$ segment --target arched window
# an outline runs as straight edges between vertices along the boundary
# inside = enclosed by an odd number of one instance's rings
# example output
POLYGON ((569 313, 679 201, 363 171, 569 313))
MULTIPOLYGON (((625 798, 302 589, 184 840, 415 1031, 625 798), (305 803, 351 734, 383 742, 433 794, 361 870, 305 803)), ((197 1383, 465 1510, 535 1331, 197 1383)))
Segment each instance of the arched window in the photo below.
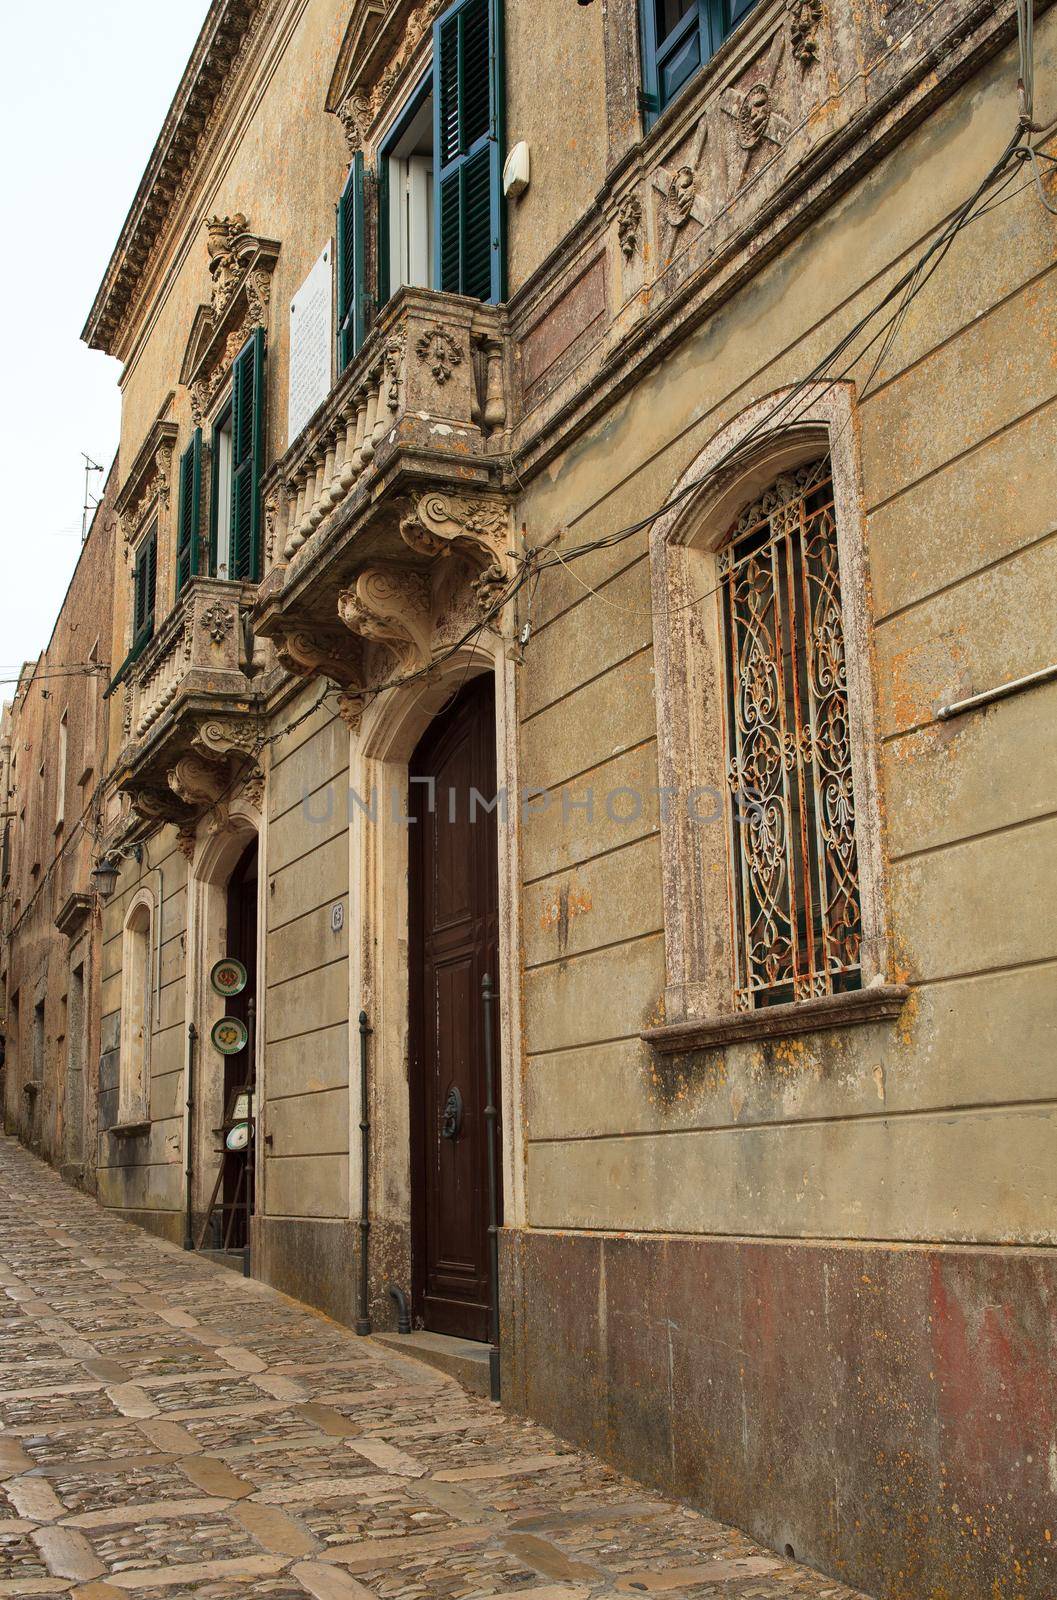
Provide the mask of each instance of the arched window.
POLYGON ((153 1012, 152 997, 153 959, 152 953, 154 908, 153 897, 145 889, 136 896, 126 916, 122 945, 122 1003, 120 1044, 118 1124, 133 1124, 147 1120, 149 1115, 150 1059, 153 1012))
POLYGON ((868 590, 860 482, 850 385, 821 386, 797 397, 796 422, 783 424, 784 396, 772 395, 726 426, 690 465, 650 536, 654 604, 666 956, 665 1025, 652 1042, 673 1049, 679 1029, 698 1023, 702 1040, 742 1037, 741 1026, 754 1013, 761 1031, 780 1031, 787 1006, 807 1007, 833 1027, 902 1002, 888 984, 882 843, 869 643, 868 590))

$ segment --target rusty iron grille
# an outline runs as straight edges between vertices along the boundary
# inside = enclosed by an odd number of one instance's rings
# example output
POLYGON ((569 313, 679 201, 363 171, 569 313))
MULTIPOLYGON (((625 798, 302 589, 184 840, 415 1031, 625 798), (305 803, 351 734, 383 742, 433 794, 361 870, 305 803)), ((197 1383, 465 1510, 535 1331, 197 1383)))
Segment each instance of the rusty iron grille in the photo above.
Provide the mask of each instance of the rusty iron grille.
POLYGON ((861 932, 846 668, 831 470, 828 457, 780 476, 764 495, 742 513, 720 555, 727 672, 727 715, 732 931, 735 1009, 749 1010, 860 987, 861 932))

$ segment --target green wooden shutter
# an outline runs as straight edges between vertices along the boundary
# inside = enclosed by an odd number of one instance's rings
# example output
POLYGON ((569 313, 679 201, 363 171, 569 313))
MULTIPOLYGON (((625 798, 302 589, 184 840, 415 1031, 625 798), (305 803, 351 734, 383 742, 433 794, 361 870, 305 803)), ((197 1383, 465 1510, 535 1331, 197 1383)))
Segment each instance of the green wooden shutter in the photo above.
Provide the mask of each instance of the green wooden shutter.
POLYGON ((256 581, 259 576, 260 514, 260 484, 263 462, 264 356, 264 336, 262 328, 257 328, 235 360, 232 371, 232 425, 230 578, 256 581))
POLYGON ((501 185, 502 151, 502 57, 501 0, 457 0, 434 23, 434 116, 435 252, 438 289, 496 303, 505 297, 505 213, 501 185))
POLYGON ((365 222, 364 165, 362 152, 357 151, 353 158, 347 181, 338 204, 337 243, 339 368, 344 370, 362 345, 366 330, 365 222))
POLYGON ((138 650, 151 638, 154 629, 157 568, 157 530, 153 529, 138 545, 137 560, 133 570, 133 649, 138 650))
POLYGON ((202 434, 200 428, 195 430, 191 444, 181 457, 179 471, 179 507, 177 528, 176 591, 177 597, 189 581, 199 572, 199 529, 202 467, 202 434))

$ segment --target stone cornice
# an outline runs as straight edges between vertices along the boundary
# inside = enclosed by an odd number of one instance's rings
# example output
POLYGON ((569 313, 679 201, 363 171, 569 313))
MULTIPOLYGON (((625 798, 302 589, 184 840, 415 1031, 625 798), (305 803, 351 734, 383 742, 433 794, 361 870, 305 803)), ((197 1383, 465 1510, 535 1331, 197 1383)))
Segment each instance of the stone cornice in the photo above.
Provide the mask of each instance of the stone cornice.
POLYGON ((116 338, 135 297, 149 259, 172 214, 174 202, 197 164, 209 124, 226 94, 234 66, 267 5, 267 0, 213 0, 120 234, 81 336, 89 346, 112 354, 116 338))

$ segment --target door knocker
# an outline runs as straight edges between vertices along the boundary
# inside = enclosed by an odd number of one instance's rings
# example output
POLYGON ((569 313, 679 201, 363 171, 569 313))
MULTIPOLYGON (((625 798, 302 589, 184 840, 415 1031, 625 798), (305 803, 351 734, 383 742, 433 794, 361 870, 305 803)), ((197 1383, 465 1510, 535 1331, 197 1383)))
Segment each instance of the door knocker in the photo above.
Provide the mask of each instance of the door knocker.
POLYGON ((442 1137, 454 1141, 458 1136, 461 1128, 463 1116, 463 1100, 459 1089, 453 1086, 449 1091, 444 1107, 441 1131, 442 1137))

